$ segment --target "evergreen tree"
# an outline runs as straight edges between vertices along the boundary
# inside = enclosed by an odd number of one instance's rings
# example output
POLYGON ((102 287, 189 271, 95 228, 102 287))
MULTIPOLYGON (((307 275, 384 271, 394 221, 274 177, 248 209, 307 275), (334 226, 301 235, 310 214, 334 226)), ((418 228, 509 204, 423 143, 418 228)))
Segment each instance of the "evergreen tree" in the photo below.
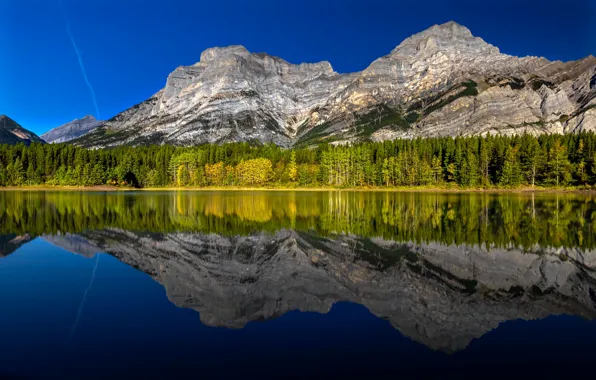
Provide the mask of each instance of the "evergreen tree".
POLYGON ((561 140, 556 139, 550 149, 549 154, 549 158, 550 176, 551 182, 554 182, 555 186, 566 185, 571 178, 570 168, 570 164, 567 155, 567 150, 565 146, 561 144, 561 140))
POLYGON ((516 187, 520 185, 522 177, 521 169, 518 157, 518 147, 509 147, 506 152, 504 164, 500 174, 499 185, 507 187, 516 187))
POLYGON ((22 163, 21 158, 17 157, 14 162, 7 167, 8 181, 10 185, 17 186, 23 185, 25 181, 25 174, 22 163))
POLYGON ((596 181, 596 152, 592 158, 591 170, 592 172, 592 183, 595 183, 596 181))
POLYGON ((91 171, 90 178, 90 180, 91 184, 96 185, 100 185, 104 183, 104 170, 101 165, 98 163, 93 166, 93 167, 91 171))
POLYGON ((576 183, 580 185, 585 185, 588 181, 588 172, 585 161, 584 156, 584 148, 585 148, 584 144, 583 139, 580 139, 578 145, 577 149, 575 153, 575 160, 576 164, 574 165, 575 173, 576 183))
POLYGON ((0 162, 0 186, 6 186, 7 184, 7 172, 2 162, 0 162))
POLYGON ((535 137, 528 135, 524 135, 522 142, 522 146, 520 150, 520 158, 523 175, 524 175, 526 182, 532 186, 535 186, 538 175, 544 164, 544 156, 543 151, 538 141, 535 137))
POLYGON ((476 155, 470 152, 468 152, 463 160, 462 166, 459 172, 459 184, 466 187, 472 187, 478 185, 478 168, 476 155))
POLYGON ((435 155, 432 160, 432 168, 434 183, 438 184, 442 181, 443 177, 443 169, 442 167, 440 158, 436 155, 435 155))
POLYGON ((38 181, 36 179, 36 174, 33 165, 28 165, 26 172, 26 184, 29 185, 33 185, 38 184, 38 181))

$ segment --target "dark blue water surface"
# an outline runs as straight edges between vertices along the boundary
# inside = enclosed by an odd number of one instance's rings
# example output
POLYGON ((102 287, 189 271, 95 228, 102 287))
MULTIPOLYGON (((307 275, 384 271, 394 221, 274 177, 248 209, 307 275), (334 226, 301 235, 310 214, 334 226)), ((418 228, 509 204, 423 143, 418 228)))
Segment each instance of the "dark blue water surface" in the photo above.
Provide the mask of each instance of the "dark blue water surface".
POLYGON ((596 216, 594 199, 575 196, 391 194, 383 193, 168 193, 144 194, 66 193, 0 193, 0 378, 64 379, 195 378, 460 378, 591 378, 596 349, 596 255, 592 221, 596 216))
POLYGON ((293 311, 271 320, 251 322, 240 330, 202 325, 196 311, 176 307, 168 300, 163 287, 149 276, 122 263, 110 255, 102 254, 87 258, 56 247, 37 238, 0 261, 0 302, 2 309, 0 332, 1 371, 4 376, 51 378, 202 377, 272 377, 379 375, 427 377, 441 376, 490 377, 509 372, 551 375, 555 372, 578 373, 587 370, 596 351, 596 323, 569 316, 552 316, 536 321, 509 321, 471 343, 465 350, 452 354, 432 350, 402 335, 387 321, 374 316, 364 307, 354 303, 337 302, 327 314, 293 311))

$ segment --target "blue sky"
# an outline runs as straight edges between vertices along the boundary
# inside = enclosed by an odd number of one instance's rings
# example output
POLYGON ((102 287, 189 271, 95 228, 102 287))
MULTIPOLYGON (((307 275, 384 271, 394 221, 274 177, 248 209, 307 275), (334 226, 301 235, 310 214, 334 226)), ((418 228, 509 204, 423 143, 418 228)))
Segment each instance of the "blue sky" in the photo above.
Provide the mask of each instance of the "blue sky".
POLYGON ((574 60, 596 52, 596 0, 541 0, 462 1, 414 0, 402 1, 358 0, 257 1, 223 0, 214 1, 98 0, 62 0, 62 12, 59 0, 0 0, 0 48, 0 114, 7 114, 25 127, 39 134, 68 121, 90 114, 106 119, 152 95, 164 86, 168 74, 178 66, 192 64, 199 60, 201 51, 208 47, 241 44, 254 52, 266 52, 294 63, 328 60, 338 72, 360 71, 375 59, 387 53, 405 38, 432 25, 453 20, 470 28, 472 33, 499 47, 502 52, 515 55, 540 55, 550 59, 574 60), (89 85, 82 73, 79 56, 83 64, 89 85), (91 88, 96 96, 96 108, 91 88), (72 39, 78 48, 78 57, 72 39))

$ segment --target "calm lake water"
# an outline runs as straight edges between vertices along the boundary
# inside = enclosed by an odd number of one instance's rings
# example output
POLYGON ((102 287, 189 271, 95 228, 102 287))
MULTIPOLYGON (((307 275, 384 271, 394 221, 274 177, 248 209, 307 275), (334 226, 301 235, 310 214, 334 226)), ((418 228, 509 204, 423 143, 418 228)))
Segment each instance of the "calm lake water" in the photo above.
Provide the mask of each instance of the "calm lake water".
POLYGON ((504 378, 588 374, 596 349, 596 198, 585 194, 452 194, 369 192, 261 192, 141 192, 137 193, 69 192, 0 192, 0 378, 256 378, 384 376, 394 378, 504 378))

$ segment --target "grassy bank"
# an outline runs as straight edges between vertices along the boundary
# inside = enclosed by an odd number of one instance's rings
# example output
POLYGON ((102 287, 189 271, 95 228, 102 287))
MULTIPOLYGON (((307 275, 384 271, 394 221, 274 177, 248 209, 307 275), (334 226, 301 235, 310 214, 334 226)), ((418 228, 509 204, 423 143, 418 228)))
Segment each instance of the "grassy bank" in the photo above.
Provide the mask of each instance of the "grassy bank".
POLYGON ((434 187, 427 187, 423 186, 413 187, 348 187, 344 188, 332 187, 236 187, 229 186, 223 187, 163 187, 141 188, 121 187, 104 185, 100 186, 61 186, 34 185, 30 186, 8 187, 0 187, 0 191, 102 191, 106 192, 155 191, 282 191, 280 192, 293 191, 307 192, 312 191, 358 191, 367 192, 371 191, 380 192, 442 192, 465 193, 526 193, 530 192, 551 193, 596 193, 596 188, 592 187, 529 187, 501 188, 497 187, 485 188, 467 188, 454 186, 434 187))

